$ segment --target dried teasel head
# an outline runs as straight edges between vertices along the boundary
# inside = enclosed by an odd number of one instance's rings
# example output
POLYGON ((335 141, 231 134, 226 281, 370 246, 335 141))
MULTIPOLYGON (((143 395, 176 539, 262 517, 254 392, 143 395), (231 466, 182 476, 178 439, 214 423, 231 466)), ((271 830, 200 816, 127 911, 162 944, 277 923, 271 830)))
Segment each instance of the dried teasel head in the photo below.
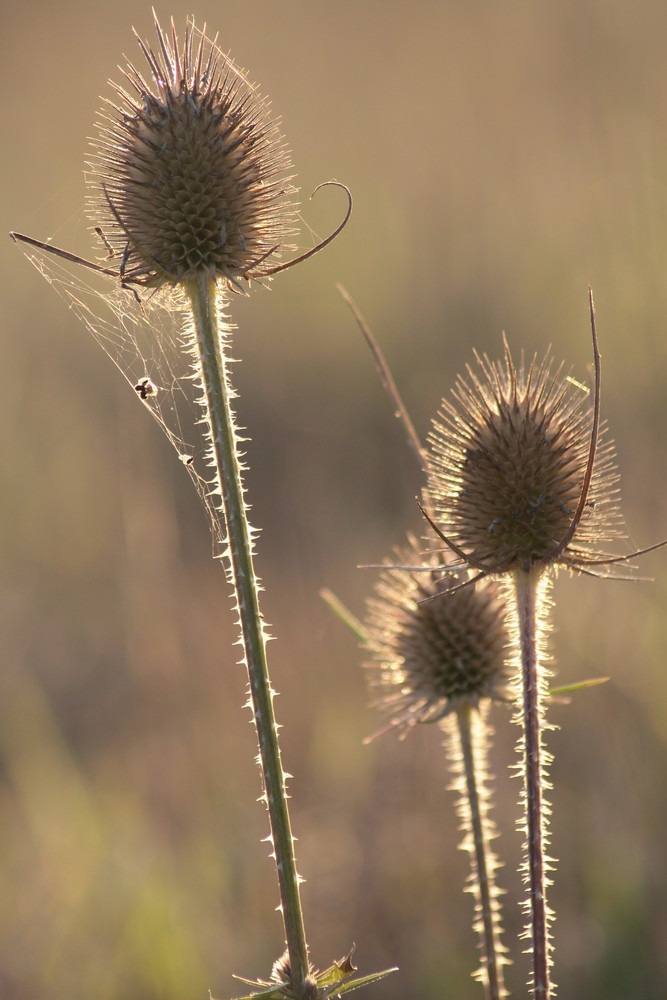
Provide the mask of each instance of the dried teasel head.
POLYGON ((598 422, 599 392, 599 357, 594 335, 597 379, 595 405, 591 408, 588 388, 563 374, 563 366, 554 366, 551 356, 515 367, 506 340, 504 362, 493 362, 476 354, 476 365, 467 367, 467 378, 460 376, 450 397, 444 400, 430 436, 430 465, 429 490, 435 512, 434 523, 444 540, 470 565, 484 573, 497 574, 544 569, 554 564, 584 572, 627 558, 610 555, 606 546, 625 537, 619 503, 619 481, 613 445, 598 422))
POLYGON ((413 537, 409 537, 408 546, 395 549, 393 561, 381 570, 373 598, 369 598, 363 644, 373 657, 366 665, 377 706, 392 718, 389 727, 407 727, 420 722, 436 722, 465 704, 477 707, 485 699, 508 700, 509 672, 506 662, 508 637, 506 632, 504 607, 495 584, 488 582, 465 586, 465 578, 448 570, 435 554, 426 555, 413 537))
POLYGON ((148 66, 144 74, 128 61, 122 85, 113 84, 118 99, 106 102, 101 112, 90 167, 89 213, 126 282, 151 287, 184 282, 198 273, 225 280, 231 288, 242 289, 239 280, 266 277, 293 232, 295 213, 289 181, 290 161, 276 123, 270 119, 268 106, 237 66, 188 21, 181 46, 172 21, 170 37, 155 19, 159 47, 155 51, 136 35, 148 66))

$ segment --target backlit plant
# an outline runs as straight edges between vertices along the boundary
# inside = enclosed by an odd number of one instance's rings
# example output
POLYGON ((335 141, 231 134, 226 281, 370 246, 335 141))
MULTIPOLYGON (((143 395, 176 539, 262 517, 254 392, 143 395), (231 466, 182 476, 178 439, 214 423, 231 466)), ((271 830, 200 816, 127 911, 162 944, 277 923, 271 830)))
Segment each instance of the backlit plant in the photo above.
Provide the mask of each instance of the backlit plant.
POLYGON ((492 582, 467 587, 467 574, 449 573, 436 553, 425 560, 422 546, 410 537, 408 546, 396 549, 377 581, 362 631, 363 647, 372 655, 366 665, 374 703, 390 719, 383 731, 396 728, 403 733, 419 723, 438 723, 443 731, 457 796, 457 806, 464 838, 462 846, 471 857, 470 889, 475 899, 475 929, 479 938, 482 961, 477 973, 489 1000, 498 1000, 507 995, 504 984, 505 949, 501 941, 500 906, 495 876, 498 865, 491 843, 497 833, 489 816, 488 746, 491 732, 487 719, 491 702, 508 700, 507 638, 504 606, 492 582))
MULTIPOLYGON (((343 994, 381 977, 355 978, 350 955, 319 974, 310 964, 278 736, 266 659, 265 629, 259 606, 259 588, 253 564, 253 530, 248 523, 238 434, 231 402, 234 397, 228 367, 231 330, 227 315, 230 292, 245 291, 252 280, 262 281, 321 250, 341 229, 350 214, 329 238, 295 259, 281 262, 292 238, 296 216, 290 161, 279 129, 270 116, 268 106, 237 66, 188 21, 181 45, 172 20, 171 33, 164 32, 156 18, 157 51, 136 36, 148 70, 143 72, 128 62, 121 85, 114 84, 116 99, 103 104, 90 164, 88 208, 93 226, 108 256, 99 265, 20 234, 12 234, 17 240, 115 279, 134 299, 143 316, 150 314, 153 299, 187 317, 179 340, 191 363, 190 377, 198 388, 207 464, 215 472, 212 483, 199 482, 200 491, 222 532, 227 576, 234 591, 259 747, 265 801, 270 821, 270 841, 278 878, 286 948, 269 981, 246 981, 267 997, 309 1000, 343 994)), ((139 398, 150 407, 162 390, 146 375, 134 385, 139 398)), ((182 453, 181 457, 189 466, 194 458, 182 453)))
POLYGON ((545 798, 549 757, 543 746, 544 713, 548 686, 545 640, 550 606, 549 591, 557 568, 593 575, 608 575, 614 566, 642 553, 618 556, 609 551, 611 543, 625 538, 619 506, 618 476, 613 446, 600 422, 600 364, 592 294, 590 304, 596 382, 591 409, 588 390, 554 366, 550 356, 515 367, 506 341, 504 362, 495 363, 479 355, 443 403, 429 438, 429 492, 435 513, 424 512, 449 553, 479 578, 493 577, 506 581, 517 669, 516 719, 523 731, 520 746, 523 759, 525 826, 525 876, 528 886, 529 936, 533 957, 533 994, 541 1000, 551 996, 550 910, 547 903, 550 863, 547 855, 549 806, 545 798))

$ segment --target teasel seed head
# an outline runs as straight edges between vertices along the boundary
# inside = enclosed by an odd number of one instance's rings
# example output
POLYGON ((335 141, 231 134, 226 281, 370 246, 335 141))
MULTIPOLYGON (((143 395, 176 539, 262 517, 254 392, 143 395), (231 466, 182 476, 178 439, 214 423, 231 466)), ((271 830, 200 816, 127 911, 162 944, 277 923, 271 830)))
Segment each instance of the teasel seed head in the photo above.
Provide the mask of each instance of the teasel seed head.
POLYGON ((477 366, 467 366, 468 378, 459 377, 450 398, 444 400, 430 436, 430 464, 429 489, 435 509, 435 524, 472 566, 489 575, 546 568, 554 564, 585 572, 614 557, 604 549, 609 542, 625 537, 619 505, 619 481, 613 445, 602 426, 594 429, 587 387, 563 375, 563 365, 555 368, 549 351, 540 364, 535 355, 529 367, 515 367, 506 340, 504 364, 475 355, 477 366), (578 510, 590 455, 592 432, 596 439, 595 459, 583 509, 578 510))
POLYGON ((424 552, 415 539, 409 536, 407 547, 395 548, 393 561, 381 571, 373 597, 369 599, 365 630, 365 647, 374 657, 367 664, 376 705, 391 717, 390 726, 408 727, 420 722, 436 722, 465 704, 477 707, 486 699, 508 700, 509 673, 506 664, 507 640, 504 618, 504 606, 493 582, 463 586, 467 577, 449 572, 439 557, 424 552))
POLYGON ((117 262, 124 282, 152 287, 183 282, 200 273, 225 281, 231 287, 241 291, 240 279, 262 278, 284 248, 293 231, 295 213, 289 181, 290 161, 277 125, 270 119, 268 106, 234 63, 188 21, 181 47, 172 20, 170 37, 154 18, 159 45, 155 53, 137 34, 137 40, 149 67, 145 75, 128 61, 122 86, 113 84, 118 100, 107 100, 100 114, 90 167, 89 214, 117 262))

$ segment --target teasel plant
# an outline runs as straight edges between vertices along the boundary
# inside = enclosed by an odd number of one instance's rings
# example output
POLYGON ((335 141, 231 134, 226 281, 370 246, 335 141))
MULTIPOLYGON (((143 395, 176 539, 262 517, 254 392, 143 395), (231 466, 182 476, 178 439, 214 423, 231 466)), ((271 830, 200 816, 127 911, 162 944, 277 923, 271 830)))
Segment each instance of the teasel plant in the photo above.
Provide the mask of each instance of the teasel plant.
MULTIPOLYGON (((242 475, 245 470, 232 402, 235 394, 229 376, 230 324, 228 314, 231 293, 245 292, 253 280, 264 285, 274 275, 322 250, 343 229, 352 208, 350 192, 340 183, 349 200, 345 218, 329 237, 299 256, 282 261, 293 237, 296 217, 290 160, 282 135, 265 102, 234 63, 189 20, 181 45, 172 19, 170 32, 164 31, 153 12, 158 46, 154 49, 134 32, 147 68, 142 71, 128 60, 113 100, 106 101, 100 114, 89 167, 88 209, 93 228, 102 239, 107 257, 99 264, 22 234, 12 233, 13 239, 109 277, 142 304, 142 296, 173 304, 189 318, 182 339, 198 389, 208 462, 213 471, 212 493, 225 530, 224 566, 234 594, 249 685, 249 700, 257 731, 265 802, 270 820, 270 842, 278 879, 286 948, 268 980, 243 980, 259 997, 310 1000, 342 995, 378 979, 386 973, 357 978, 350 954, 319 973, 310 965, 283 769, 266 656, 266 632, 259 605, 259 588, 253 562, 255 530, 249 524, 242 475)), ((147 378, 135 388, 144 401, 157 390, 147 378)))
POLYGON ((409 729, 419 724, 437 723, 444 735, 444 746, 453 775, 452 789, 457 795, 457 810, 463 835, 461 848, 469 854, 471 869, 467 887, 475 899, 474 929, 479 943, 482 960, 474 975, 482 983, 488 1000, 507 998, 502 967, 508 962, 502 939, 500 892, 495 879, 499 863, 491 844, 498 834, 490 815, 490 780, 488 755, 492 731, 488 719, 492 702, 507 702, 510 697, 504 605, 495 584, 490 581, 467 587, 468 573, 444 573, 441 554, 425 553, 423 545, 410 535, 406 546, 396 548, 381 571, 368 604, 362 630, 362 645, 369 658, 364 662, 374 706, 390 719, 375 736, 397 729, 404 737, 409 729))
MULTIPOLYGON (((444 746, 452 771, 463 840, 461 846, 470 856, 471 869, 467 887, 475 899, 474 928, 482 960, 474 975, 483 985, 488 1000, 507 998, 503 969, 509 961, 502 937, 500 895, 495 874, 500 866, 491 844, 498 834, 490 816, 491 784, 488 757, 493 732, 488 719, 491 704, 510 702, 511 691, 505 607, 498 586, 492 581, 474 582, 466 567, 454 571, 450 555, 438 551, 432 536, 422 542, 408 534, 407 544, 396 548, 379 568, 380 572, 363 621, 356 618, 328 589, 321 593, 334 612, 356 635, 366 656, 365 667, 373 704, 388 720, 367 742, 394 730, 403 738, 418 724, 437 724, 443 732, 444 746)), ((425 480, 429 471, 428 456, 419 438, 381 348, 351 296, 338 286, 366 340, 385 390, 425 480)), ((426 490, 422 502, 431 509, 426 490)))
POLYGON ((617 567, 666 543, 623 555, 614 554, 612 545, 626 539, 619 503, 619 481, 614 448, 600 417, 601 368, 592 291, 588 290, 595 376, 591 407, 589 390, 554 364, 551 354, 516 367, 505 338, 503 362, 494 362, 479 354, 442 405, 428 439, 428 494, 433 508, 421 508, 457 572, 469 571, 472 580, 494 579, 505 582, 506 598, 513 612, 511 630, 516 662, 516 720, 522 731, 519 744, 522 774, 525 845, 524 878, 528 888, 526 934, 532 954, 531 990, 536 1000, 548 1000, 553 994, 550 924, 553 917, 546 898, 554 861, 548 855, 548 766, 550 758, 543 741, 549 672, 546 639, 548 635, 551 585, 558 569, 591 576, 627 578, 617 567))

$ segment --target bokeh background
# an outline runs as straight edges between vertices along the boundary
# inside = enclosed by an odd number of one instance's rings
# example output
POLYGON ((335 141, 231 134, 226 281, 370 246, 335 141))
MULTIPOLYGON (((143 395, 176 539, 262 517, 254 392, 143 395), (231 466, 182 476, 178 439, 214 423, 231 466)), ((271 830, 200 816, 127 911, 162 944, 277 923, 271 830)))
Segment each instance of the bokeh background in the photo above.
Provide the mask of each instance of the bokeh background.
MULTIPOLYGON (((312 958, 324 967, 355 943, 362 972, 398 964, 401 972, 371 989, 386 1000, 482 996, 469 977, 477 958, 448 772, 436 727, 361 745, 379 721, 369 708, 357 644, 317 596, 326 584, 359 614, 374 577, 356 564, 378 561, 420 521, 413 502, 420 480, 354 322, 334 286, 341 281, 356 299, 384 348, 420 434, 475 347, 498 357, 504 328, 516 352, 553 350, 581 380, 591 375, 587 283, 594 287, 603 360, 603 409, 617 444, 629 533, 638 547, 667 535, 665 448, 667 363, 667 5, 645 0, 562 0, 558 3, 257 2, 196 4, 195 11, 259 84, 282 120, 302 188, 304 249, 337 222, 342 202, 333 190, 307 202, 316 183, 334 176, 348 183, 356 199, 351 223, 329 251, 234 304, 239 416, 251 434, 249 483, 266 615, 276 637, 269 649, 291 799, 312 958)), ((6 1000, 202 998, 242 992, 230 975, 266 976, 283 945, 260 786, 228 593, 197 498, 175 454, 91 337, 7 238, 0 245, 4 292, 0 378, 0 995, 6 1000)), ((667 994, 667 554, 642 559, 643 584, 558 578, 553 651, 560 682, 608 673, 612 681, 552 710, 554 884, 556 979, 563 997, 658 1000, 667 994)), ((149 3, 29 2, 3 5, 2 224, 90 253, 82 170, 98 102, 124 53, 138 54, 130 25, 153 38, 149 3)), ((508 775, 516 734, 504 711, 495 712, 496 816, 501 831, 508 945, 519 953, 518 780, 508 775)), ((514 995, 524 995, 529 966, 520 953, 508 976, 514 995)), ((158 15, 183 27, 187 10, 158 3, 158 15)))

